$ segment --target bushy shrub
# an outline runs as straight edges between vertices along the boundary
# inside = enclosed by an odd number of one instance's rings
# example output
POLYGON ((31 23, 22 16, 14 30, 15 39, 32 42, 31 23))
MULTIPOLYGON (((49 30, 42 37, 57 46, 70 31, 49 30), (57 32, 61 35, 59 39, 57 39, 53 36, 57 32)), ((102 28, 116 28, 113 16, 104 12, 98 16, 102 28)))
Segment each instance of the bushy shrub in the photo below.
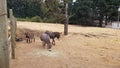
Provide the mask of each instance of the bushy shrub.
POLYGON ((44 17, 43 22, 54 23, 56 22, 56 19, 54 18, 45 18, 44 17))
POLYGON ((26 19, 24 18, 17 18, 18 21, 26 21, 26 19))
POLYGON ((42 20, 40 16, 35 16, 33 17, 32 17, 30 21, 35 22, 41 22, 42 20))
POLYGON ((26 17, 27 18, 17 18, 18 21, 30 21, 30 18, 26 17))
POLYGON ((30 21, 30 18, 28 17, 25 18, 26 21, 30 21))

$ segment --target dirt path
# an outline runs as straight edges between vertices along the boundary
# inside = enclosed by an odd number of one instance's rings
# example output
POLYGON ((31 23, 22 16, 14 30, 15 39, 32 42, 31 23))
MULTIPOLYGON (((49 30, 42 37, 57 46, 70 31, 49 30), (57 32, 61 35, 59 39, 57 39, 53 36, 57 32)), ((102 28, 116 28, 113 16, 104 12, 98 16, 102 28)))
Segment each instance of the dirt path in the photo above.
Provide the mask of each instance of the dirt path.
MULTIPOLYGON (((17 42, 16 51, 16 58, 15 60, 11 60, 11 64, 10 67, 13 68, 120 68, 120 30, 111 29, 107 28, 101 28, 89 27, 85 27, 75 26, 69 25, 69 35, 67 36, 62 36, 60 40, 56 40, 56 46, 53 46, 52 51, 52 52, 47 51, 47 50, 42 48, 42 45, 40 39, 39 41, 39 37, 36 37, 36 42, 31 44, 27 44, 25 41, 19 42, 17 42)), ((39 23, 22 22, 18 22, 18 27, 23 29, 25 28, 33 30, 46 31, 44 30, 58 31, 63 32, 63 25, 59 24, 49 24, 43 23, 37 24, 39 23)))

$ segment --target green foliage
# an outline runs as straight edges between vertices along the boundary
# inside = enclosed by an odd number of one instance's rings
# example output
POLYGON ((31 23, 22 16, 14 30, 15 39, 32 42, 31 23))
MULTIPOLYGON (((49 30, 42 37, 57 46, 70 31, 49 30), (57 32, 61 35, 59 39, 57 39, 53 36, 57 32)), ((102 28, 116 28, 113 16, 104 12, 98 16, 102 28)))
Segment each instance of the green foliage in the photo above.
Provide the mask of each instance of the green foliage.
POLYGON ((45 0, 45 3, 44 0, 7 0, 8 4, 8 9, 11 8, 12 8, 15 16, 16 18, 17 16, 18 20, 27 21, 43 21, 43 22, 64 23, 65 21, 65 3, 68 3, 68 6, 69 24, 73 24, 86 25, 95 25, 94 20, 99 20, 99 22, 102 22, 98 24, 100 24, 100 26, 105 17, 106 22, 107 21, 116 21, 118 16, 118 8, 120 5, 120 0, 75 0, 77 1, 73 3, 72 0, 63 0, 63 3, 58 2, 61 0, 45 0))
POLYGON ((42 18, 41 20, 40 16, 36 16, 32 17, 30 21, 35 22, 42 22, 42 18))
POLYGON ((8 9, 11 8, 12 8, 14 13, 15 17, 22 18, 30 17, 37 16, 37 15, 41 17, 43 17, 43 11, 41 9, 41 5, 39 1, 38 3, 38 0, 33 1, 35 0, 8 0, 8 9))
POLYGON ((52 18, 47 19, 49 18, 44 18, 43 22, 54 23, 56 22, 56 19, 52 18))
POLYGON ((118 7, 120 4, 120 0, 76 0, 78 1, 72 4, 70 4, 71 8, 68 10, 70 10, 70 14, 74 16, 71 16, 70 19, 70 23, 74 24, 75 21, 76 23, 77 24, 88 25, 92 25, 96 24, 94 22, 94 20, 98 19, 96 20, 99 20, 99 26, 103 25, 102 24, 103 19, 104 20, 108 21, 112 20, 110 21, 116 21, 118 16, 118 10, 117 12, 118 8, 118 7))
POLYGON ((42 20, 40 16, 35 16, 31 18, 27 17, 25 18, 17 18, 18 21, 25 21, 38 22, 42 22, 42 20))
POLYGON ((27 17, 25 18, 17 18, 18 21, 31 21, 31 19, 27 17))
POLYGON ((92 2, 89 0, 84 1, 86 0, 82 1, 84 0, 82 0, 80 0, 72 4, 68 4, 72 7, 70 8, 69 9, 71 16, 69 20, 70 20, 70 24, 74 24, 75 21, 76 24, 85 25, 92 25, 92 22, 91 24, 93 16, 91 15, 93 14, 92 11, 93 11, 92 8, 92 2), (73 6, 73 4, 74 4, 74 5, 73 6))
POLYGON ((24 18, 17 18, 18 21, 28 21, 24 18))

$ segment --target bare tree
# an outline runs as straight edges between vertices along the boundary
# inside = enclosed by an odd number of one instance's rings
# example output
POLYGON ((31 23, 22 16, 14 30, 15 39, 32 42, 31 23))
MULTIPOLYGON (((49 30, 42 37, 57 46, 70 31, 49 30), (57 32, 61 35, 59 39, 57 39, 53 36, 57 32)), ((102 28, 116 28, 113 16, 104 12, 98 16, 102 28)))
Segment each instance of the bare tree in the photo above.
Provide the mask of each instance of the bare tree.
POLYGON ((64 29, 64 35, 68 35, 68 10, 67 12, 68 7, 68 3, 65 3, 65 16, 64 29))

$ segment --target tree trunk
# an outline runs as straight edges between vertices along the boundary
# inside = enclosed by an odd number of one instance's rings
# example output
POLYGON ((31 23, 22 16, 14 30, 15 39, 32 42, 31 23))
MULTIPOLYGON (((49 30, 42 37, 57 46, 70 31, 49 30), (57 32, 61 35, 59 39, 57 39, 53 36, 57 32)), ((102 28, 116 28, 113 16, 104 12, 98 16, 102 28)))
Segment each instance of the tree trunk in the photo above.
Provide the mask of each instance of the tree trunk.
POLYGON ((104 19, 105 23, 105 27, 106 26, 108 22, 107 21, 107 15, 105 15, 104 19))
POLYGON ((99 27, 102 27, 103 22, 102 21, 100 18, 99 23, 99 27))
POLYGON ((68 10, 67 12, 68 7, 68 3, 66 3, 65 8, 65 17, 64 30, 64 35, 68 35, 68 10))
POLYGON ((99 22, 99 27, 102 27, 103 21, 103 15, 100 15, 99 22))

